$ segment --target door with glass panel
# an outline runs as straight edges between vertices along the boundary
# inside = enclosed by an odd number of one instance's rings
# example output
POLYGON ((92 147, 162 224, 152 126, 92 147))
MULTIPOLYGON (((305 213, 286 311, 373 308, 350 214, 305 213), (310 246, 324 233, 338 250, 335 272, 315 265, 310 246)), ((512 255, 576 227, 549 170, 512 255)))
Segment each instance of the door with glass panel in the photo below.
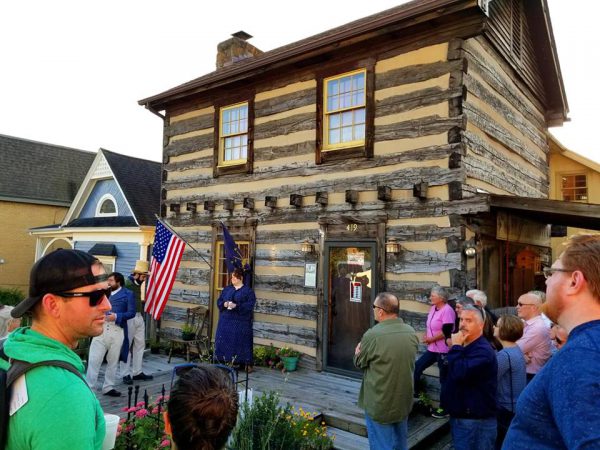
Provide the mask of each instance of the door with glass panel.
POLYGON ((357 370, 353 364, 354 349, 364 333, 372 325, 372 304, 375 296, 374 263, 376 259, 376 250, 375 243, 338 243, 332 242, 325 245, 326 270, 324 335, 325 339, 324 360, 326 368, 333 371, 350 374, 355 374, 357 370))

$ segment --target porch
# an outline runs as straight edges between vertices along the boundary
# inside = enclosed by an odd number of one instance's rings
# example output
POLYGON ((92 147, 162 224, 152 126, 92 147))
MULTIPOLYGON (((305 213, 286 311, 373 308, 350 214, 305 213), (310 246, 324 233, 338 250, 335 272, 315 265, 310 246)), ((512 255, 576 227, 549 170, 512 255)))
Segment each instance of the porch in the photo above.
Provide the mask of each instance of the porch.
MULTIPOLYGON (((368 450, 363 411, 356 405, 360 386, 360 380, 325 372, 318 372, 302 368, 295 372, 283 373, 279 370, 256 367, 249 377, 249 387, 253 389, 255 394, 272 390, 278 392, 283 402, 288 402, 309 412, 321 414, 328 427, 330 434, 335 435, 335 448, 343 450, 368 450)), ((171 364, 167 364, 167 356, 146 353, 144 360, 144 372, 154 374, 154 380, 140 382, 139 399, 142 399, 145 389, 150 397, 156 397, 164 386, 167 392, 170 386, 173 366, 186 362, 181 358, 173 358, 171 364)), ((418 414, 409 418, 409 448, 414 449, 433 448, 437 436, 447 430, 447 420, 435 419, 418 414)), ((124 395, 118 398, 97 395, 105 412, 126 416, 120 409, 127 405, 127 385, 121 384, 116 387, 124 395)), ((441 449, 448 447, 442 443, 435 447, 441 449)))

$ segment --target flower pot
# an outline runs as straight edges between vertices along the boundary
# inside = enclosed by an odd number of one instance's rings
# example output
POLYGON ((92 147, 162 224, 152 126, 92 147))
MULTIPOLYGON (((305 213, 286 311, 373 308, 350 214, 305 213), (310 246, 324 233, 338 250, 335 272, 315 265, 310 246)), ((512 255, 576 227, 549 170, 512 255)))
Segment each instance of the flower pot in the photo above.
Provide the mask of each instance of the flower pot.
POLYGON ((182 339, 186 341, 194 340, 195 336, 195 333, 191 332, 182 332, 182 339))
POLYGON ((297 369, 297 365, 299 358, 297 357, 281 357, 282 363, 283 361, 284 369, 287 371, 294 371, 297 369))

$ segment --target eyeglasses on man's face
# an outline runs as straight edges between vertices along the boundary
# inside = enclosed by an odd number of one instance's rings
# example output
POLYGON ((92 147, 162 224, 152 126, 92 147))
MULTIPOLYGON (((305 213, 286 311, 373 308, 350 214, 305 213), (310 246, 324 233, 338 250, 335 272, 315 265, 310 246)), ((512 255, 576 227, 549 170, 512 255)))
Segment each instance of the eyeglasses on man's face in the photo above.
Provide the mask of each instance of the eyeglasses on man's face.
POLYGON ((385 309, 375 304, 372 305, 372 306, 374 310, 376 309, 380 309, 385 312, 387 313, 388 311, 385 309))
POLYGON ((517 305, 518 307, 529 306, 535 305, 535 303, 526 303, 518 302, 517 305))
POLYGON ((110 295, 111 291, 110 289, 100 289, 95 291, 87 292, 60 292, 53 294, 58 296, 68 298, 89 297, 89 306, 94 307, 98 306, 106 296, 107 299, 110 295))
POLYGON ((544 267, 542 271, 545 278, 547 279, 552 276, 555 272, 562 272, 569 273, 574 271, 560 268, 544 267))

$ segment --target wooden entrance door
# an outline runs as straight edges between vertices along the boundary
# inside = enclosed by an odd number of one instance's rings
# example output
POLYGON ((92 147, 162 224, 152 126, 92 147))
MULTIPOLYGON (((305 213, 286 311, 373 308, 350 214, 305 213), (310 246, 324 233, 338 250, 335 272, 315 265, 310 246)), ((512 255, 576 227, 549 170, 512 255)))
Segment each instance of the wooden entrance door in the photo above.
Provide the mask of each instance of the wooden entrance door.
POLYGON ((357 372, 353 364, 354 349, 364 333, 372 325, 372 304, 376 294, 375 289, 376 283, 373 277, 375 273, 376 249, 375 243, 326 243, 325 248, 326 283, 325 357, 325 364, 327 369, 350 374, 357 372))

